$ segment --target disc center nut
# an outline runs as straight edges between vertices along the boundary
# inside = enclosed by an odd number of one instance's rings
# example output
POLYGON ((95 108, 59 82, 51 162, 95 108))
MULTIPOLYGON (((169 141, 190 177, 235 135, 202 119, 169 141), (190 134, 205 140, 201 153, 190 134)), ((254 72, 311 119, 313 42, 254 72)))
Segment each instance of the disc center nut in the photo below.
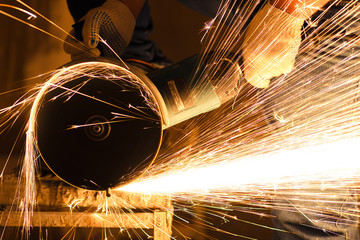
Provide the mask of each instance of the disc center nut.
POLYGON ((101 133, 103 131, 103 127, 100 125, 94 125, 92 128, 93 132, 97 134, 101 133))
POLYGON ((88 118, 85 124, 86 125, 85 130, 87 137, 94 141, 102 141, 106 139, 110 134, 111 130, 111 126, 110 123, 106 117, 99 115, 95 115, 88 118))

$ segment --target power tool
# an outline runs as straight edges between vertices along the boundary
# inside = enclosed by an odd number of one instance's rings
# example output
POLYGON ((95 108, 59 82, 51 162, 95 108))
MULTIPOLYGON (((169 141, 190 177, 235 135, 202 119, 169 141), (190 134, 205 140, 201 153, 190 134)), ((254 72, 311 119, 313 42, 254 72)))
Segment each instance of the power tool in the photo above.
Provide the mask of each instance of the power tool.
POLYGON ((145 173, 155 160, 160 147, 164 130, 195 116, 216 109, 223 103, 231 99, 237 94, 239 81, 242 77, 242 73, 238 64, 224 58, 210 64, 199 55, 195 55, 180 62, 167 67, 146 73, 140 68, 130 63, 124 66, 121 62, 105 58, 88 59, 80 62, 72 62, 64 66, 64 75, 58 75, 54 78, 65 78, 65 81, 49 84, 48 88, 42 97, 41 103, 38 107, 36 123, 36 140, 38 151, 48 167, 59 177, 66 182, 74 186, 91 190, 101 191, 129 183, 145 173), (98 73, 100 64, 108 74, 98 73), (83 69, 80 74, 75 75, 79 68, 83 69))

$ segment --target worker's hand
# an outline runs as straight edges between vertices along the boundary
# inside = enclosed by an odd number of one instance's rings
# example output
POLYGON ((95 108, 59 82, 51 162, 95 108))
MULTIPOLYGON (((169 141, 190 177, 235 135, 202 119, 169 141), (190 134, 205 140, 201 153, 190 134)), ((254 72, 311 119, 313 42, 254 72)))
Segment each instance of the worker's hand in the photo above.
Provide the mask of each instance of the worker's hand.
POLYGON ((64 51, 69 54, 71 55, 71 60, 74 61, 87 58, 100 56, 100 50, 97 48, 90 48, 86 46, 83 42, 81 42, 75 38, 75 29, 71 30, 68 36, 66 37, 64 45, 64 51))
POLYGON ((257 14, 251 22, 245 34, 243 49, 244 69, 244 76, 249 83, 258 88, 266 88, 270 83, 270 79, 290 72, 294 66, 296 54, 297 54, 301 41, 301 29, 304 22, 304 19, 291 15, 275 7, 268 3, 257 14))
POLYGON ((105 46, 101 48, 102 55, 109 57, 113 57, 117 55, 122 55, 124 51, 131 39, 135 25, 135 17, 128 7, 123 3, 118 0, 106 0, 106 2, 102 5, 89 11, 84 18, 84 24, 82 29, 83 45, 85 45, 85 49, 83 49, 84 46, 80 47, 81 50, 85 50, 86 53, 82 55, 74 54, 73 49, 68 49, 69 44, 64 44, 65 51, 75 56, 75 55, 82 56, 98 54, 97 48, 100 41, 106 41, 105 46))

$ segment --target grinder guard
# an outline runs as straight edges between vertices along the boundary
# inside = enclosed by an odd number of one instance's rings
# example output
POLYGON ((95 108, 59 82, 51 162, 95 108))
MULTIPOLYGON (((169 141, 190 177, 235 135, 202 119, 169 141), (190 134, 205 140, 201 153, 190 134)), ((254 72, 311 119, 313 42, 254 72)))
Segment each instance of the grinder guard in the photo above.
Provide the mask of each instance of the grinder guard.
MULTIPOLYGON (((37 116, 37 146, 42 157, 50 169, 63 180, 77 187, 93 190, 105 190, 120 184, 124 184, 133 179, 132 173, 139 170, 143 171, 151 165, 156 156, 159 149, 162 137, 161 115, 148 106, 139 87, 128 83, 124 84, 119 81, 113 81, 100 76, 96 77, 82 76, 48 90, 43 97, 37 116)), ((146 85, 139 80, 138 84, 146 85)))

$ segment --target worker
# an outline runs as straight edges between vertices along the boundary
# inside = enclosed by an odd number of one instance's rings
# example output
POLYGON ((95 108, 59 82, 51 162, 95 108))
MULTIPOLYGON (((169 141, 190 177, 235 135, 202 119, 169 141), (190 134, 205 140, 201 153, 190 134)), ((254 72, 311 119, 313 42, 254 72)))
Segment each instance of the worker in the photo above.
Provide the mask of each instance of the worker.
MULTIPOLYGON (((158 66, 165 66, 171 63, 157 47, 155 43, 150 40, 148 36, 152 29, 152 25, 149 7, 146 0, 67 0, 70 11, 76 23, 82 23, 80 41, 68 37, 64 46, 66 52, 70 54, 73 60, 89 57, 96 57, 101 54, 108 57, 115 57, 120 56, 125 59, 137 59, 158 66), (100 36, 113 50, 101 43, 100 36)), ((302 29, 307 19, 322 14, 316 11, 329 3, 329 0, 272 0, 268 2, 264 1, 258 5, 262 7, 258 10, 246 28, 245 37, 242 46, 245 79, 256 88, 267 88, 273 79, 282 75, 290 73, 296 64, 297 54, 302 38, 302 29), (261 38, 261 43, 257 40, 261 38)), ((329 204, 329 208, 335 209, 334 218, 324 216, 308 215, 298 211, 273 210, 276 217, 274 222, 276 228, 286 231, 275 231, 276 239, 358 239, 358 228, 352 223, 357 221, 356 196, 350 191, 346 191, 339 194, 339 200, 329 204), (343 204, 354 210, 354 214, 347 212, 349 222, 339 220, 343 209, 343 204), (338 213, 339 218, 335 218, 338 213)), ((178 0, 186 5, 213 18, 222 0, 178 0)), ((335 4, 323 17, 323 23, 329 17, 341 11, 342 5, 335 4)), ((360 27, 360 19, 347 26, 346 30, 356 34, 360 33, 353 30, 360 27)), ((325 204, 322 208, 326 208, 326 203, 316 203, 312 201, 308 204, 325 204)), ((71 33, 75 36, 76 32, 74 29, 71 33)))

